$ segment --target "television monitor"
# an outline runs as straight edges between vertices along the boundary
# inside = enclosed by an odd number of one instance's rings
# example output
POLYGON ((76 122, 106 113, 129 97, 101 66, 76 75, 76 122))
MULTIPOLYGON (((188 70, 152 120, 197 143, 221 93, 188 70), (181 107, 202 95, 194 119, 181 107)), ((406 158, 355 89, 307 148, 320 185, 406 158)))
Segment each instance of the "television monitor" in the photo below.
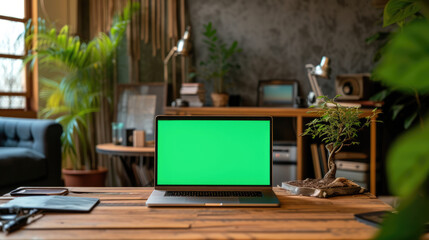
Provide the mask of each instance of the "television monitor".
POLYGON ((260 80, 258 87, 258 106, 269 107, 297 107, 298 83, 294 80, 260 80))

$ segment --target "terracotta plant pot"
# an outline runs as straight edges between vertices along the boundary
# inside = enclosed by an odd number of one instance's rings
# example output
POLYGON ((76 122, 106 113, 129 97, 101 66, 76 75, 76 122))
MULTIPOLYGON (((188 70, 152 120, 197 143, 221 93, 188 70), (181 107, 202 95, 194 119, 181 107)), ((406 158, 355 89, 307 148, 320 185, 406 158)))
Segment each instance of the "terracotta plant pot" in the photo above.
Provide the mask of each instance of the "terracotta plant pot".
POLYGON ((211 97, 214 107, 223 107, 227 106, 229 98, 229 96, 228 94, 218 93, 211 93, 211 97))
POLYGON ((62 169, 62 172, 64 177, 65 185, 68 187, 104 187, 105 185, 106 176, 107 172, 107 169, 101 167, 96 170, 80 170, 62 169))

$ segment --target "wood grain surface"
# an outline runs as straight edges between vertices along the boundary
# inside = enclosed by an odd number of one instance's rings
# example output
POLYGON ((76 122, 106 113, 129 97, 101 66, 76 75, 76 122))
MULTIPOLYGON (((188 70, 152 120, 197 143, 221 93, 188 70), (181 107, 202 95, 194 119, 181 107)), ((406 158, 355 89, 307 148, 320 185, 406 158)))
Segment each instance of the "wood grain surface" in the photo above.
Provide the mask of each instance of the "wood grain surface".
MULTIPOLYGON (((354 214, 373 211, 390 210, 389 206, 377 199, 371 194, 337 197, 326 199, 296 196, 292 196, 286 191, 280 188, 274 189, 281 203, 281 208, 217 208, 213 207, 195 208, 148 208, 145 203, 153 188, 70 188, 70 196, 97 197, 101 200, 99 205, 90 213, 46 213, 42 218, 20 230, 7 236, 0 232, 0 239, 130 239, 299 239, 369 239, 375 234, 376 229, 355 220, 354 214)), ((10 196, 0 197, 0 204, 9 201, 10 196)))
POLYGON ((97 154, 98 153, 117 156, 153 156, 155 151, 155 149, 153 146, 149 147, 136 147, 130 146, 116 145, 112 143, 106 143, 104 144, 98 144, 96 147, 97 154))

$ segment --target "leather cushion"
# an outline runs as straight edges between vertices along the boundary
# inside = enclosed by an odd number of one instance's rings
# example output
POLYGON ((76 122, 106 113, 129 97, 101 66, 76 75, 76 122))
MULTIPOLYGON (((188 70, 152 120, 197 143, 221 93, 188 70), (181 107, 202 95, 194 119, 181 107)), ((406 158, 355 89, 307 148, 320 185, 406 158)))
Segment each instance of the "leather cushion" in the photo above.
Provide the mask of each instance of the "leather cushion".
POLYGON ((0 186, 9 185, 36 179, 41 178, 47 174, 47 165, 46 160, 44 155, 34 150, 28 148, 22 147, 0 147, 0 186))

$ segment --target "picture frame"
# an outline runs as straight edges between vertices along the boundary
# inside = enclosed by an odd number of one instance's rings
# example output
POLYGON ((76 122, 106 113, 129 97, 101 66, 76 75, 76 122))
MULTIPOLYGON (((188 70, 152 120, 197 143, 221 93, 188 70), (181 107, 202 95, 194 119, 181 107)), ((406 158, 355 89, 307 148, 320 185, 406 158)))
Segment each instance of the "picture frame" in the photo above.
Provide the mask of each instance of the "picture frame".
POLYGON ((257 96, 258 96, 257 102, 259 107, 298 107, 298 83, 296 80, 282 79, 272 79, 268 80, 260 80, 258 84, 258 92, 257 96))
POLYGON ((115 114, 114 118, 116 122, 122 122, 124 125, 124 129, 132 129, 145 131, 145 137, 146 141, 154 140, 154 122, 155 116, 163 114, 167 99, 166 88, 165 84, 160 82, 149 82, 145 83, 139 83, 119 84, 115 93, 115 108, 114 112, 115 114))

